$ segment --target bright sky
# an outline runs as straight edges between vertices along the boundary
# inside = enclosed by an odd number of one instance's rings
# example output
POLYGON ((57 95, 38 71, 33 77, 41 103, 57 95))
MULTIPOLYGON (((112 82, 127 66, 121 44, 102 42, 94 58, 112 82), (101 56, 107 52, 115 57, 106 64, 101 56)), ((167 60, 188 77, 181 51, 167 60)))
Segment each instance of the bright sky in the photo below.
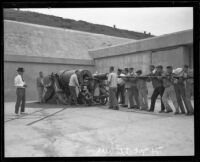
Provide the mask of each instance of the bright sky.
POLYGON ((49 15, 53 15, 61 17, 66 18, 77 20, 81 20, 96 24, 100 24, 110 26, 116 25, 117 28, 130 30, 133 31, 143 32, 145 31, 154 35, 161 35, 175 32, 189 29, 193 29, 193 7, 165 7, 163 8, 159 7, 156 8, 57 8, 45 9, 41 8, 35 9, 34 8, 30 9, 20 9, 22 10, 26 10, 30 11, 37 12, 49 15))

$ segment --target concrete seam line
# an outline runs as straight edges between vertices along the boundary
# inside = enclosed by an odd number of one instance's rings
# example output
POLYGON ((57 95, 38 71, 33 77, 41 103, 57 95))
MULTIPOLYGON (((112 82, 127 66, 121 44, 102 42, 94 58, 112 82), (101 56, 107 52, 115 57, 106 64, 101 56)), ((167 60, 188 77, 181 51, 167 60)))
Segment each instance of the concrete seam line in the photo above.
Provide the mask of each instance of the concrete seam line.
POLYGON ((35 111, 26 115, 17 117, 18 118, 14 118, 6 120, 5 123, 13 120, 20 119, 26 116, 34 114, 34 113, 42 111, 44 109, 40 109, 42 110, 35 111))
POLYGON ((64 108, 52 114, 46 116, 37 120, 30 123, 26 124, 28 126, 40 121, 52 116, 66 109, 67 108, 64 108))

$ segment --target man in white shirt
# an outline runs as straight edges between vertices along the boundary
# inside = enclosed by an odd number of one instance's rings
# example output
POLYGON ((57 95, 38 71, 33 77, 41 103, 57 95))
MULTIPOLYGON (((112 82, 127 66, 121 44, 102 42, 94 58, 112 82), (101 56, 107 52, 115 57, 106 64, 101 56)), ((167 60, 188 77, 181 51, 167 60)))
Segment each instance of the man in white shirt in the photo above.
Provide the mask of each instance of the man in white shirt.
POLYGON ((78 87, 80 87, 79 84, 77 76, 78 72, 78 70, 76 70, 74 74, 71 75, 69 83, 70 97, 70 104, 73 105, 77 105, 77 100, 76 87, 80 88, 78 87))
POLYGON ((114 73, 114 68, 112 65, 110 68, 110 73, 108 74, 108 78, 109 94, 109 101, 110 103, 109 108, 117 110, 119 110, 117 99, 116 95, 117 89, 117 78, 118 78, 116 73, 114 73))
POLYGON ((21 67, 20 66, 17 70, 18 74, 14 79, 14 82, 15 86, 17 89, 16 88, 17 100, 15 106, 15 114, 18 115, 19 109, 20 104, 21 104, 21 108, 20 113, 22 114, 26 114, 24 113, 25 109, 25 89, 27 86, 24 80, 23 79, 23 75, 24 69, 21 67))
MULTIPOLYGON (((121 78, 118 77, 117 84, 117 102, 120 97, 120 104, 122 104, 122 106, 125 102, 125 81, 121 78)), ((118 76, 125 76, 125 74, 123 74, 121 69, 118 69, 118 76)))

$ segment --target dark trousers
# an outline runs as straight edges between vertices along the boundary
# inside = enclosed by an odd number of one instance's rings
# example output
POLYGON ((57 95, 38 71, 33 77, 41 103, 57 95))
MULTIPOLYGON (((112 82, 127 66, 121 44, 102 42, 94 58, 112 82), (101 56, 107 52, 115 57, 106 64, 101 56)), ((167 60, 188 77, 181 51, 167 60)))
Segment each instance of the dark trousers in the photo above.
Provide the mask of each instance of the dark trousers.
POLYGON ((155 105, 156 100, 159 94, 161 97, 161 110, 164 111, 165 109, 162 99, 162 98, 164 91, 165 88, 162 86, 161 87, 157 87, 155 88, 151 97, 151 103, 150 110, 153 111, 154 111, 155 105))
POLYGON ((117 88, 113 87, 109 87, 109 107, 118 107, 118 104, 116 96, 117 88))
POLYGON ((72 86, 69 86, 70 94, 70 103, 71 105, 74 104, 76 105, 77 103, 77 98, 76 91, 76 87, 72 86))
POLYGON ((15 113, 18 113, 19 111, 20 103, 21 105, 21 112, 24 112, 25 110, 25 88, 17 88, 16 92, 17 98, 15 106, 15 113))
POLYGON ((120 103, 123 104, 125 103, 125 86, 123 85, 118 85, 117 90, 117 101, 118 101, 120 97, 120 103))

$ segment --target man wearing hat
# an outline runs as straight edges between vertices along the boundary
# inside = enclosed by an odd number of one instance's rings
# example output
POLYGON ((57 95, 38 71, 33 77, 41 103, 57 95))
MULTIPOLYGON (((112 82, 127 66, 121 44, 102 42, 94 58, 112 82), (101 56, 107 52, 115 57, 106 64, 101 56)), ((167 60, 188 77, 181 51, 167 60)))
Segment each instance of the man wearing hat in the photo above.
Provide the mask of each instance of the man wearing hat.
POLYGON ((20 103, 21 105, 21 109, 20 113, 23 114, 25 114, 25 89, 27 86, 23 78, 23 74, 24 70, 22 67, 20 67, 17 69, 18 75, 14 78, 14 82, 15 86, 17 89, 16 88, 17 100, 15 106, 15 114, 18 115, 19 111, 20 103))
MULTIPOLYGON (((140 109, 143 110, 148 110, 148 92, 146 80, 148 79, 144 78, 138 78, 137 81, 137 86, 139 93, 139 99, 140 109)), ((137 76, 141 76, 142 72, 142 70, 137 70, 139 71, 136 71, 137 76)))
POLYGON ((162 98, 162 100, 165 106, 167 114, 168 112, 172 112, 172 109, 168 102, 168 101, 170 98, 175 108, 175 113, 173 114, 177 114, 181 113, 179 111, 179 106, 178 104, 176 95, 173 83, 174 81, 173 76, 174 74, 172 73, 173 69, 172 66, 167 66, 166 69, 166 73, 162 75, 164 76, 163 79, 163 84, 165 88, 162 98))
MULTIPOLYGON (((161 77, 163 73, 163 69, 162 65, 158 65, 156 68, 156 72, 150 75, 156 77, 151 79, 154 90, 152 95, 151 98, 151 105, 149 111, 152 112, 154 111, 155 107, 155 103, 158 96, 159 94, 161 97, 162 98, 164 91, 165 87, 164 89, 162 78, 159 78, 160 75, 161 77)), ((161 98, 161 111, 158 112, 164 112, 165 108, 162 100, 161 98)))

